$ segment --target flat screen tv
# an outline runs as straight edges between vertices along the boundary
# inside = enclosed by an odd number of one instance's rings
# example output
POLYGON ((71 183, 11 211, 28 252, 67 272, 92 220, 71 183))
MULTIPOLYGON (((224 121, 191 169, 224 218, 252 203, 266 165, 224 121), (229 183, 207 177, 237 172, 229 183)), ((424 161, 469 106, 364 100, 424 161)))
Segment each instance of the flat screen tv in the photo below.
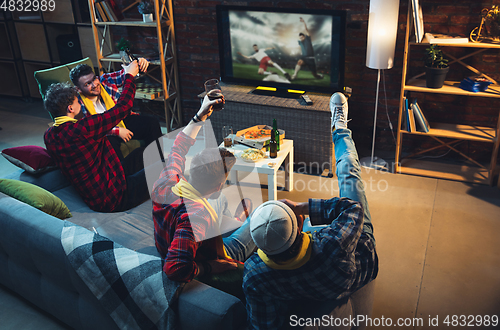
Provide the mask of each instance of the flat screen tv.
POLYGON ((223 82, 277 88, 279 92, 290 90, 309 91, 331 93, 344 90, 345 41, 345 32, 346 12, 341 10, 321 10, 274 8, 222 5, 217 5, 217 11, 221 80, 223 82))

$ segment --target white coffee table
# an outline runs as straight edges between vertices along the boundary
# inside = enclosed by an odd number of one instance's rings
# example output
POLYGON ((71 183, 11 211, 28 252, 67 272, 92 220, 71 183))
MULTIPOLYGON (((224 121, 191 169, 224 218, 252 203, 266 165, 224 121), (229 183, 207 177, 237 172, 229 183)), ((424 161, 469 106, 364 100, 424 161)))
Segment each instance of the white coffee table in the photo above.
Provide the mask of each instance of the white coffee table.
POLYGON ((268 151, 265 158, 254 163, 245 162, 237 155, 249 147, 239 144, 226 148, 235 153, 237 160, 230 173, 230 182, 235 183, 238 177, 237 174, 238 171, 252 172, 256 170, 258 173, 267 174, 268 178, 268 200, 277 200, 277 171, 283 163, 285 167, 285 190, 289 191, 293 191, 293 167, 294 157, 293 140, 284 139, 280 147, 280 151, 278 153, 278 157, 273 159, 269 158, 268 151), (269 163, 275 163, 271 167, 269 163))

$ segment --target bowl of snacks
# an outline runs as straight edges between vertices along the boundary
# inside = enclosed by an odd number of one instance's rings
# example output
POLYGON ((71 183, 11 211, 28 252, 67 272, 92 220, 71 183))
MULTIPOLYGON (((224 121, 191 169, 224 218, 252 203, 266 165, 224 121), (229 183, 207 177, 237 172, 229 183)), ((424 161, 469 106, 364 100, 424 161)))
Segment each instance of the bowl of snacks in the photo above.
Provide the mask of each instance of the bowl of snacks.
POLYGON ((249 148, 242 151, 239 155, 239 156, 243 161, 248 162, 253 162, 251 163, 257 162, 265 158, 265 153, 261 150, 253 148, 249 148))

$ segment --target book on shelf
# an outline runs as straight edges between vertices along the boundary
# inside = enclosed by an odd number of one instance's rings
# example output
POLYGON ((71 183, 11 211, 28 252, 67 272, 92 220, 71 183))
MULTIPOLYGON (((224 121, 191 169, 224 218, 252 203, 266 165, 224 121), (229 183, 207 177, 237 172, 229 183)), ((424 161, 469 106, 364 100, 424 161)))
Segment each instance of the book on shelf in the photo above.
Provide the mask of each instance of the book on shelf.
POLYGON ((401 118, 401 129, 405 131, 408 131, 408 121, 407 116, 408 110, 407 112, 408 106, 408 101, 406 97, 403 97, 403 112, 401 118))
POLYGON ((102 7, 100 2, 96 2, 95 5, 95 10, 97 14, 99 22, 106 22, 108 21, 105 13, 102 7))
POLYGON ((405 98, 405 108, 406 124, 406 128, 408 132, 411 132, 410 121, 410 117, 409 112, 410 108, 409 106, 409 102, 408 98, 405 98))
POLYGON ((432 33, 425 33, 425 37, 427 41, 431 44, 457 44, 468 43, 469 41, 470 40, 466 37, 462 37, 457 35, 451 35, 432 33))
POLYGON ((425 116, 420 106, 418 105, 416 97, 412 103, 417 111, 418 111, 419 115, 422 119, 423 125, 425 128, 425 130, 427 133, 430 129, 430 125, 425 116))
POLYGON ((113 11, 110 7, 106 0, 104 0, 100 2, 106 14, 109 19, 110 22, 116 22, 117 20, 117 19, 113 11))
POLYGON ((416 130, 420 132, 425 132, 425 133, 429 132, 429 127, 425 125, 424 119, 422 114, 419 110, 415 103, 413 103, 410 105, 414 115, 416 126, 416 130))
POLYGON ((108 6, 113 12, 116 18, 116 21, 120 21, 124 20, 124 17, 122 12, 117 5, 115 0, 106 0, 106 2, 108 5, 108 6))
POLYGON ((410 108, 408 108, 408 115, 409 125, 410 129, 409 132, 416 132, 416 125, 413 110, 410 106, 410 108))
POLYGON ((424 31, 423 14, 421 6, 419 4, 419 0, 412 0, 412 10, 413 22, 415 30, 416 43, 420 43, 421 42, 424 36, 424 31))

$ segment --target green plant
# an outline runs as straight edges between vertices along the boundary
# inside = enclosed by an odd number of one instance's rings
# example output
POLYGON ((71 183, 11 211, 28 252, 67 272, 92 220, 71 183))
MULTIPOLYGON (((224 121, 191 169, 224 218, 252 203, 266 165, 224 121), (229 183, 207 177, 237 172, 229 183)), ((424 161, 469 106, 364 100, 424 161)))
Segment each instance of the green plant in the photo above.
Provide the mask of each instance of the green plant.
POLYGON ((435 68, 447 68, 448 66, 448 59, 444 58, 443 54, 441 50, 438 45, 434 44, 427 48, 426 47, 424 59, 425 65, 425 66, 435 68))
POLYGON ((138 7, 138 11, 142 14, 149 14, 153 13, 154 8, 152 3, 148 1, 143 1, 139 3, 138 7))
POLYGON ((127 49, 130 49, 131 44, 129 43, 131 42, 122 37, 118 42, 116 46, 118 50, 123 51, 127 49))

